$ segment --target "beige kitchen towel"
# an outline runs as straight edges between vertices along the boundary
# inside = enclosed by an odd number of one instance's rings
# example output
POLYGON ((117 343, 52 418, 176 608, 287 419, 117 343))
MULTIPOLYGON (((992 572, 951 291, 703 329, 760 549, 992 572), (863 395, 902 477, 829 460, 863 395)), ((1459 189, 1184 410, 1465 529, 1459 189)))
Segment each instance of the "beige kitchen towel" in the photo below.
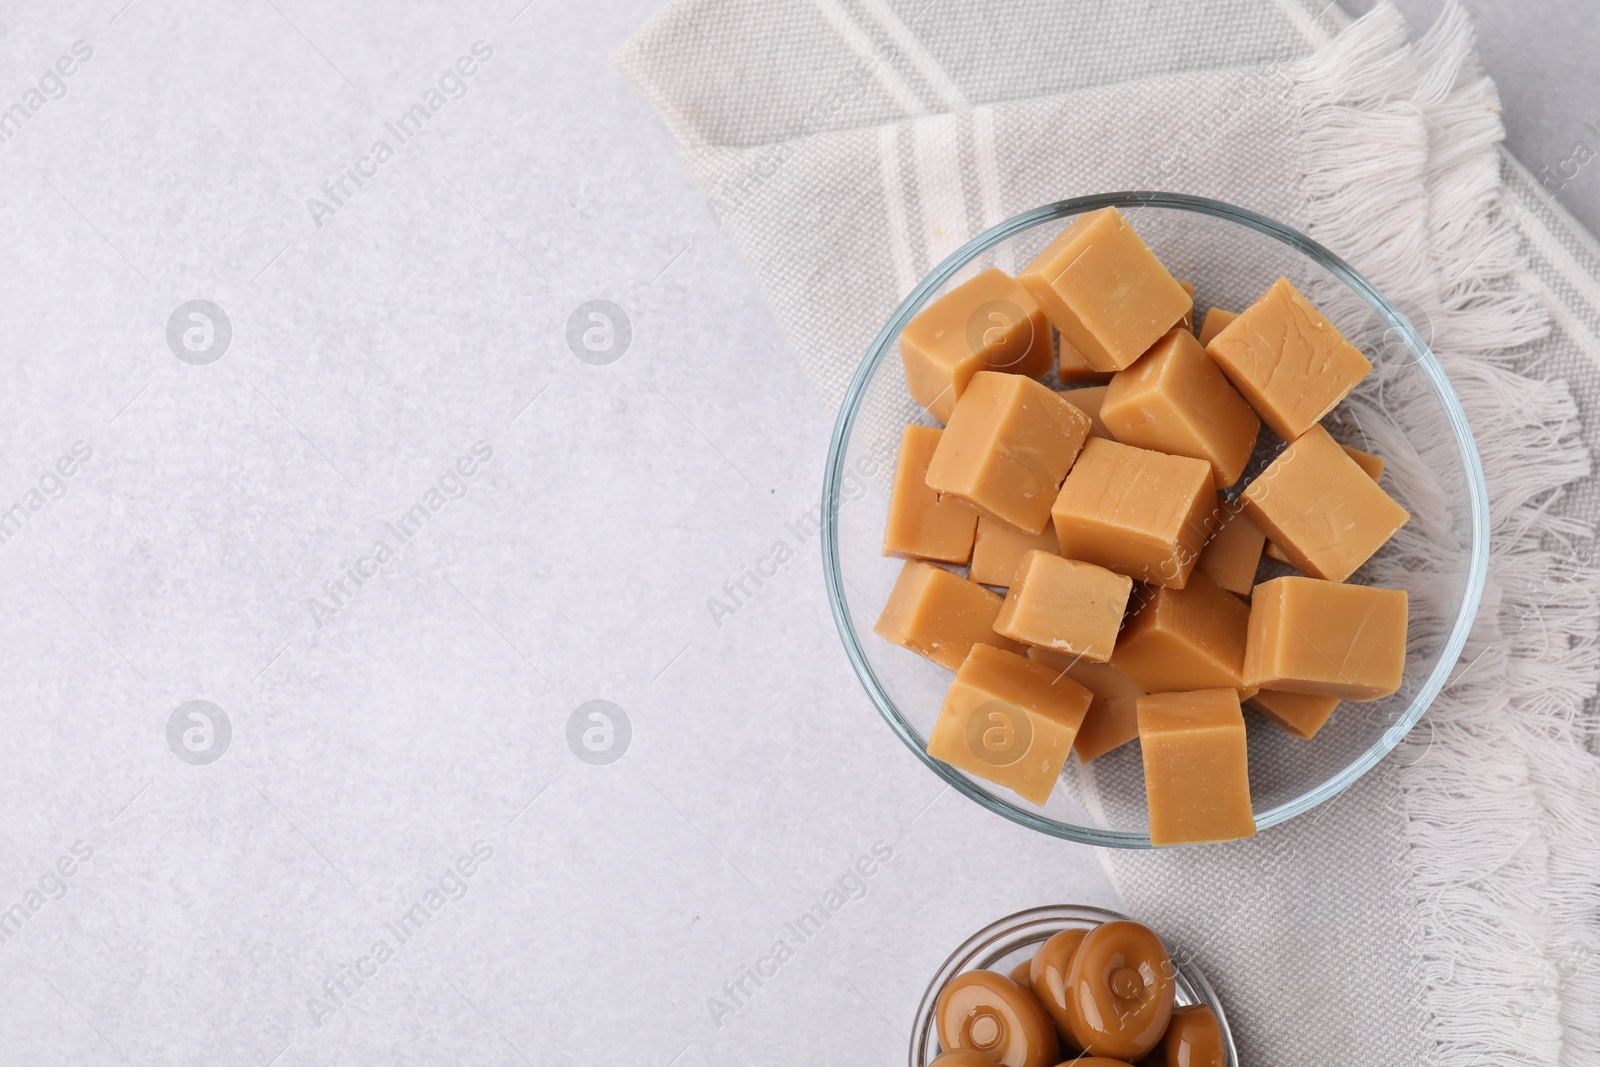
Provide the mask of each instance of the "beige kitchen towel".
MULTIPOLYGON (((1492 508, 1490 580, 1476 630, 1450 685, 1400 750, 1338 799, 1249 843, 1173 852, 1104 854, 1129 907, 1204 961, 1228 1004, 1245 1064, 1591 1064, 1600 1060, 1600 839, 1600 777, 1593 698, 1600 672, 1594 523, 1600 504, 1589 460, 1600 439, 1600 250, 1503 151, 1495 89, 1476 67, 1470 26, 1457 8, 1418 40, 1387 5, 1354 24, 1322 0, 1202 0, 1184 5, 927 0, 674 0, 617 55, 681 142, 684 160, 825 402, 837 403, 872 337, 917 280, 964 241, 1014 213, 1069 196, 1140 187, 1205 195, 1247 206, 1310 233, 1375 281, 1427 334, 1462 399, 1484 461, 1492 508)), ((877 433, 891 432, 904 411, 866 412, 877 433)))

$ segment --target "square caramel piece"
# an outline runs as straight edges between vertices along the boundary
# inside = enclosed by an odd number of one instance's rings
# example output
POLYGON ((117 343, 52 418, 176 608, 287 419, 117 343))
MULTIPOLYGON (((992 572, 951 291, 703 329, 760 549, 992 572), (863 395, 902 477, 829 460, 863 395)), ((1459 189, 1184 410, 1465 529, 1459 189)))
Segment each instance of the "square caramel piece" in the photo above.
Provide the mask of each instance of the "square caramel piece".
POLYGON ((1250 606, 1197 571, 1183 589, 1155 587, 1124 628, 1110 662, 1122 673, 1149 692, 1168 692, 1218 688, 1246 691, 1242 678, 1250 616, 1250 606))
POLYGON ((988 781, 1010 788, 1033 804, 1047 803, 1092 700, 1090 693, 1072 679, 1019 655, 977 644, 956 672, 926 746, 928 755, 988 781))
POLYGON ((1375 481, 1379 481, 1387 463, 1383 458, 1349 446, 1341 444, 1342 450, 1371 478, 1375 481))
POLYGON ((1040 534, 1030 534, 988 517, 979 518, 968 577, 972 580, 990 586, 1009 587, 1023 559, 1032 551, 1037 550, 1059 555, 1059 543, 1052 524, 1048 523, 1040 534))
POLYGON ((1148 692, 1108 663, 1098 663, 1036 647, 1029 647, 1027 657, 1065 673, 1091 692, 1093 699, 1078 732, 1074 748, 1080 762, 1087 763, 1138 738, 1136 706, 1138 699, 1148 692))
POLYGON ((1260 418, 1206 354, 1205 350, 1187 329, 1175 328, 1165 335, 1132 366, 1117 373, 1109 385, 1099 414, 1114 440, 1139 447, 1205 460, 1212 465, 1218 488, 1231 486, 1240 478, 1251 455, 1260 427, 1260 418))
POLYGON ((909 423, 903 430, 890 498, 883 544, 883 555, 965 564, 972 557, 978 518, 977 513, 956 498, 940 496, 925 485, 926 470, 941 436, 940 430, 909 423))
POLYGON ((1088 364, 1075 348, 1065 343, 1059 345, 1057 361, 1057 376, 1062 385, 1093 384, 1103 384, 1109 382, 1115 372, 1098 370, 1088 364))
POLYGON ((1225 327, 1238 317, 1238 313, 1214 307, 1207 311, 1202 321, 1198 339, 1201 346, 1206 346, 1225 327))
POLYGON ((1205 461, 1162 453, 1091 437, 1067 477, 1051 511, 1063 556, 1093 563, 1152 584, 1181 588, 1187 581, 1209 533, 1211 513, 1215 502, 1212 467, 1205 461))
POLYGON ((1107 208, 1077 216, 1021 273, 1017 279, 1032 294, 1060 334, 1061 364, 1080 363, 1099 372, 1125 369, 1193 308, 1192 298, 1172 276, 1117 209, 1107 208))
POLYGON ((1371 363, 1285 278, 1280 277, 1267 292, 1210 340, 1205 350, 1265 421, 1286 441, 1300 437, 1338 404, 1371 369, 1371 363))
POLYGON ((994 626, 997 633, 1020 642, 1102 663, 1110 659, 1132 587, 1132 579, 1099 566, 1037 550, 1029 553, 1017 570, 994 626))
POLYGON ((1091 426, 1089 418, 1051 389, 1034 380, 1015 374, 978 372, 959 400, 927 469, 926 485, 940 493, 954 496, 982 513, 1030 533, 1040 533, 1050 520, 1051 508, 1063 479, 1077 457, 1091 426))
POLYGON ((1189 309, 1177 323, 1177 327, 1189 332, 1192 334, 1194 321, 1193 312, 1193 299, 1196 289, 1195 283, 1180 280, 1179 284, 1191 300, 1189 309))
POLYGON ((1241 596, 1249 596, 1266 543, 1266 536, 1237 502, 1226 502, 1219 507, 1216 528, 1203 549, 1196 564, 1196 571, 1208 577, 1224 589, 1241 596))
POLYGON ((1338 697, 1288 693, 1262 689, 1249 702, 1258 712, 1289 734, 1302 739, 1310 739, 1321 729, 1341 701, 1338 697))
POLYGON ((1244 490, 1242 501, 1251 518, 1303 574, 1332 581, 1345 581, 1409 520, 1409 515, 1319 425, 1294 441, 1244 490))
MULTIPOLYGON (((1341 444, 1343 451, 1376 482, 1386 467, 1386 461, 1378 456, 1341 444)), ((1268 540, 1265 551, 1267 557, 1283 563, 1293 565, 1291 559, 1279 546, 1268 540)))
POLYGON ((1137 700, 1138 725, 1145 775, 1151 843, 1158 846, 1215 842, 1250 837, 1256 832, 1251 803, 1245 725, 1237 693, 1231 689, 1212 689, 1181 693, 1157 693, 1137 700))
POLYGON ((978 584, 933 564, 914 560, 906 562, 874 629, 875 634, 953 671, 962 664, 974 644, 983 643, 1020 653, 1022 646, 994 632, 993 625, 1003 603, 1000 596, 978 584))
POLYGON ((1408 612, 1407 592, 1290 575, 1259 584, 1252 593, 1243 676, 1247 685, 1283 692, 1366 701, 1390 695, 1400 688, 1405 667, 1408 612))
POLYGON ((1107 392, 1107 385, 1094 385, 1066 390, 1060 393, 1067 401, 1077 407, 1089 417, 1091 424, 1090 436, 1112 440, 1116 439, 1101 419, 1101 412, 1107 392))
POLYGON ((1051 328, 1035 299, 1012 277, 997 269, 988 269, 932 302, 914 317, 901 332, 900 347, 909 393, 938 420, 947 423, 956 403, 975 373, 985 370, 1039 377, 1049 372, 1054 355, 1051 328))

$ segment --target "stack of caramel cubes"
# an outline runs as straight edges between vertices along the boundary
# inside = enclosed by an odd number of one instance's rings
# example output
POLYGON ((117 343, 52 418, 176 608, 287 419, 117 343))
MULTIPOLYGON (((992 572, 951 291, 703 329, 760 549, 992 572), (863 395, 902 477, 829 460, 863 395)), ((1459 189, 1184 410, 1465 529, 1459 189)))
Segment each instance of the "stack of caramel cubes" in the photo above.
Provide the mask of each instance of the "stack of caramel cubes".
POLYGON ((1313 737, 1342 701, 1376 700, 1399 689, 1406 659, 1407 594, 1347 581, 1410 517, 1379 484, 1384 460, 1337 443, 1320 423, 1372 369, 1369 361, 1285 278, 1237 315, 1213 308, 1193 332, 1193 286, 1176 280, 1116 208, 1080 215, 1016 277, 988 269, 927 306, 902 331, 900 347, 910 393, 944 428, 904 427, 882 550, 906 561, 875 629, 880 636, 956 672, 928 742, 929 755, 1044 805, 1070 753, 1087 763, 1137 739, 1141 745, 1153 844, 1225 841, 1254 834, 1242 701, 1297 738, 1313 737), (1286 444, 1269 466, 1241 487, 1264 421, 1286 444), (1300 572, 1256 584, 1264 553, 1300 572), (1061 391, 1040 382, 1054 368, 1061 391))

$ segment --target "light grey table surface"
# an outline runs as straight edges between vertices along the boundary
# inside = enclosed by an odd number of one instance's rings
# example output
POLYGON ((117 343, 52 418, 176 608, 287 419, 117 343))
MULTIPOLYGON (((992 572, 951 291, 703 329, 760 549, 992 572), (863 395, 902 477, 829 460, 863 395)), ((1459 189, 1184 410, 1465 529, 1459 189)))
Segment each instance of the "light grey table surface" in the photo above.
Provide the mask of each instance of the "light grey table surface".
POLYGON ((661 2, 243 0, 226 8, 172 0, 43 0, 2 9, 0 110, 46 81, 47 100, 0 147, 0 320, 9 384, 0 394, 0 518, 20 503, 0 546, 0 707, 0 1064, 614 1064, 893 1063, 903 1058, 913 1008, 939 962, 971 930, 1039 902, 1116 903, 1093 853, 1015 828, 943 788, 880 723, 847 665, 825 603, 813 512, 830 423, 679 164, 668 134, 608 56, 661 2), (632 342, 609 366, 580 362, 566 339, 569 315, 592 298, 625 308, 632 342), (569 742, 569 718, 591 699, 623 708, 632 736, 611 735, 612 764, 587 763, 569 742), (168 317, 201 297, 221 306, 233 336, 218 360, 220 337, 185 317, 169 346, 168 317), (219 706, 232 728, 224 743, 179 706, 199 698, 219 706), (758 588, 740 577, 783 541, 794 555, 758 588), (707 603, 740 579, 753 595, 729 618, 714 619, 707 603), (420 102, 428 121, 406 144, 387 127, 420 102), (321 185, 355 164, 370 175, 334 199, 321 185), (45 75, 82 40, 61 86, 45 75), (361 162, 385 138, 394 158, 361 162))
MULTIPOLYGON (((24 1064, 701 1064, 898 1062, 925 980, 957 940, 997 915, 1042 902, 1117 903, 1092 851, 1026 833, 942 789, 878 722, 843 658, 823 596, 816 539, 795 534, 814 507, 831 414, 813 399, 764 308, 679 167, 668 135, 607 56, 660 2, 245 0, 226 8, 178 0, 37 0, 0 6, 0 110, 40 100, 0 147, 0 329, 10 384, 0 395, 0 682, 0 1062, 24 1064), (569 316, 595 298, 624 308, 632 340, 613 363, 582 362, 568 343, 569 316), (599 764, 569 727, 589 700, 613 701, 630 726, 599 764), (714 620, 707 603, 783 542, 794 554, 729 617, 714 620), (230 340, 179 314, 196 298, 220 307, 230 340), (206 734, 191 701, 212 701, 231 732, 206 734), (420 103, 427 123, 405 143, 388 127, 420 103), (789 925, 808 911, 827 920, 807 937, 789 925), (364 181, 321 190, 357 164, 364 181), (365 162, 381 138, 394 158, 365 162)), ((1513 147, 1554 156, 1595 97, 1578 87, 1595 30, 1512 21, 1486 0, 1485 10, 1567 93, 1541 92, 1486 29, 1485 58, 1504 81, 1513 147)), ((1586 170, 1563 202, 1594 223, 1599 180, 1586 170)))

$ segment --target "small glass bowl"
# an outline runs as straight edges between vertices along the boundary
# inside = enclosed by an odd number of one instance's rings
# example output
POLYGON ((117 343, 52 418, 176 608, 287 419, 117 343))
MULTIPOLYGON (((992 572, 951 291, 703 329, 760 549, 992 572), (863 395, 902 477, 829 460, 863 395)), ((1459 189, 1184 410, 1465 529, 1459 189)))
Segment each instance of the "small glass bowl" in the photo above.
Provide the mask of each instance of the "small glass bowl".
MULTIPOLYGON (((928 303, 987 266, 1018 272, 1075 214, 1117 206, 1177 278, 1197 282, 1195 320, 1210 306, 1241 311, 1281 275, 1296 285, 1374 363, 1374 370, 1324 422, 1339 441, 1384 457, 1383 486, 1413 517, 1350 581, 1404 588, 1410 595, 1410 629, 1403 683, 1394 695, 1374 702, 1344 702, 1313 740, 1295 739, 1249 711, 1249 768, 1256 827, 1263 830, 1305 812, 1351 785, 1399 743, 1427 710, 1460 656, 1481 597, 1487 565, 1488 503, 1481 463, 1459 400, 1423 337, 1399 309, 1353 268, 1308 237, 1259 214, 1217 201, 1177 194, 1132 192, 1097 195, 1058 202, 1023 213, 977 236, 942 262, 899 306, 868 349, 845 395, 830 446, 823 485, 821 545, 830 605, 848 657, 873 704, 901 740, 929 769, 966 796, 1021 825, 1062 838, 1105 847, 1150 848, 1139 745, 1128 744, 1084 766, 1071 757, 1049 803, 1038 807, 928 756, 924 747, 952 673, 871 633, 903 562, 880 553, 889 488, 903 424, 939 425, 909 397, 898 349, 900 330, 928 303)), ((1260 472, 1282 444, 1265 426, 1245 480, 1260 472)))
MULTIPOLYGON (((934 1006, 940 992, 956 975, 973 970, 991 970, 1006 974, 1019 963, 1031 957, 1041 944, 1055 934, 1068 929, 1088 929, 1127 917, 1108 910, 1088 906, 1060 905, 1026 909, 994 922, 969 937, 940 967, 921 1000, 912 1030, 908 1067, 926 1067, 939 1053, 934 1006)), ((1237 1067, 1238 1059, 1226 1014, 1210 984, 1192 961, 1185 960, 1170 944, 1166 946, 1174 964, 1177 1007, 1202 1004, 1212 1009, 1219 1023, 1229 1067, 1237 1067)))

